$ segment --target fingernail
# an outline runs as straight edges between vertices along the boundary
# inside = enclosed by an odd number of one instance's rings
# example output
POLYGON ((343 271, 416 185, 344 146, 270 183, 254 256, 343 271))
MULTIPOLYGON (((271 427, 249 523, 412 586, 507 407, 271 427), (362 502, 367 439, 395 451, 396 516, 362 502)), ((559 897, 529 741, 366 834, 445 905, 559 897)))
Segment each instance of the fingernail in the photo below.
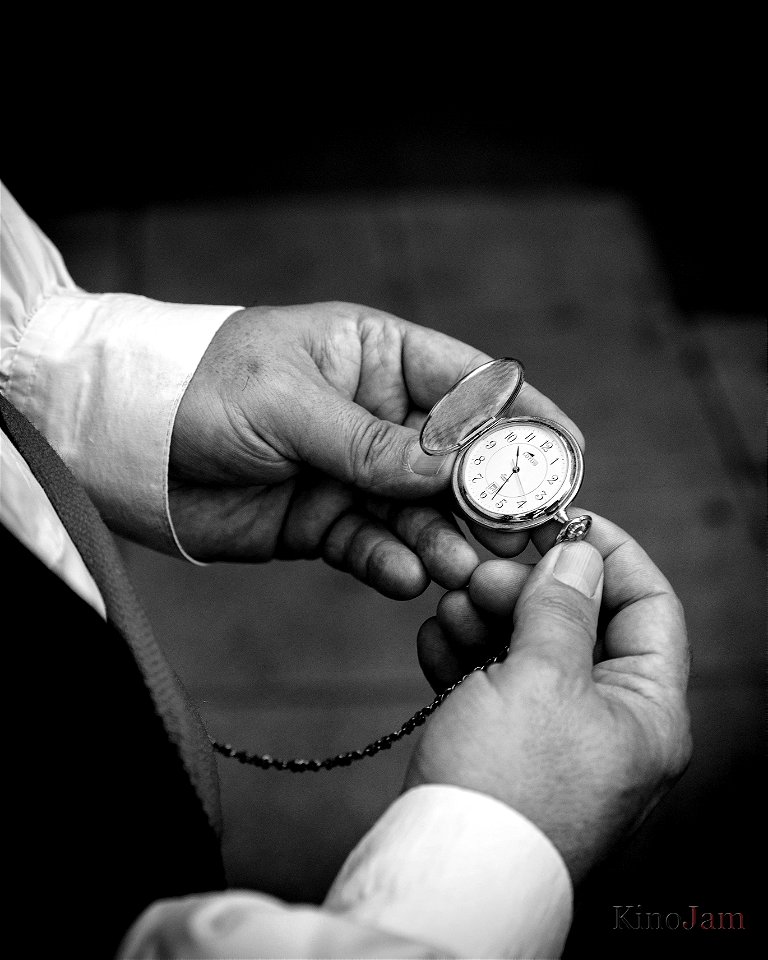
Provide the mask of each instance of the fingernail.
POLYGON ((445 457, 430 455, 426 453, 416 444, 409 452, 407 466, 412 473, 424 476, 436 476, 445 466, 449 458, 445 457))
POLYGON ((603 571, 602 557, 596 549, 587 543, 578 542, 563 544, 557 557, 553 571, 553 576, 560 582, 570 586, 589 598, 594 597, 600 582, 603 571))

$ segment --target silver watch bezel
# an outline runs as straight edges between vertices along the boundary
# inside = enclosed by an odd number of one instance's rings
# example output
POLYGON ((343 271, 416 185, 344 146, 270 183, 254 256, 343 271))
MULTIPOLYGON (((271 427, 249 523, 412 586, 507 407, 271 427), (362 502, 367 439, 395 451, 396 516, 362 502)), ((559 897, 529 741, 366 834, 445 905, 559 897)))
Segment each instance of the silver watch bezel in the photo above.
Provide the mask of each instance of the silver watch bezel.
POLYGON ((463 514, 473 521, 487 528, 509 532, 528 530, 555 519, 564 522, 568 519, 564 509, 577 497, 584 475, 584 460, 582 452, 573 434, 557 422, 541 417, 501 417, 488 424, 482 431, 474 434, 462 446, 453 466, 452 477, 452 486, 454 497, 463 514), (462 477, 462 467, 471 447, 485 435, 508 424, 542 424, 555 432, 563 442, 568 456, 568 474, 561 495, 544 507, 521 514, 503 515, 486 513, 470 501, 462 477))

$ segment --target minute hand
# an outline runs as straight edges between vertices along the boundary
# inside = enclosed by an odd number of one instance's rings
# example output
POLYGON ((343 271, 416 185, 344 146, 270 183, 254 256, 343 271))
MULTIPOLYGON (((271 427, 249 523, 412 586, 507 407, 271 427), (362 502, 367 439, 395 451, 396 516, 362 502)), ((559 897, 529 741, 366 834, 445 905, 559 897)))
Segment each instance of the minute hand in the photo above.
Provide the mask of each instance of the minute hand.
MULTIPOLYGON (((499 488, 495 492, 494 496, 498 496, 505 485, 513 476, 516 477, 519 472, 519 468, 513 468, 512 472, 504 481, 499 488)), ((522 485, 521 487, 521 495, 522 493, 522 485)), ((518 478, 518 482, 520 482, 519 477, 518 478)))
POLYGON ((499 488, 495 492, 494 496, 498 496, 503 488, 506 484, 511 478, 514 474, 514 472, 508 476, 503 482, 499 488))

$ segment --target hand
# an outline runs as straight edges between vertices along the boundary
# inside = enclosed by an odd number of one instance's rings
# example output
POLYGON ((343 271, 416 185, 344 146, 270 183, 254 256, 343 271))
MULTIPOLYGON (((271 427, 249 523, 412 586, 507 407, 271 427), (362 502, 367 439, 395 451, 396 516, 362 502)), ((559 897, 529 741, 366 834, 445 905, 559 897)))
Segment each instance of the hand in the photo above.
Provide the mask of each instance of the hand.
MULTIPOLYGON (((426 456, 419 447, 418 430, 431 406, 463 375, 490 358, 453 338, 373 309, 339 302, 300 306, 251 308, 233 314, 215 336, 182 398, 174 426, 170 458, 170 508, 177 535, 187 551, 200 560, 264 561, 274 558, 323 558, 332 565, 347 570, 388 596, 407 598, 420 594, 432 579, 449 589, 466 585, 479 558, 455 525, 443 494, 449 484, 451 460, 426 456)), ((526 383, 519 396, 515 412, 558 420, 580 437, 577 427, 550 401, 526 383)), ((493 533, 489 541, 479 529, 477 539, 506 556, 524 549, 528 537, 493 533)))
MULTIPOLYGON (((684 770, 692 753, 686 697, 688 652, 682 607, 666 580, 634 540, 610 522, 594 515, 588 543, 556 545, 532 568, 507 560, 491 560, 475 568, 468 590, 447 594, 437 617, 424 623, 419 638, 419 654, 426 673, 436 689, 442 689, 499 650, 513 624, 510 651, 504 662, 472 675, 447 698, 430 720, 411 761, 405 784, 449 783, 486 793, 510 805, 540 827, 559 849, 576 883, 623 836, 638 825, 684 770), (601 649, 596 649, 601 600, 605 624, 601 649)), ((535 537, 540 550, 551 547, 557 530, 550 524, 535 537)))

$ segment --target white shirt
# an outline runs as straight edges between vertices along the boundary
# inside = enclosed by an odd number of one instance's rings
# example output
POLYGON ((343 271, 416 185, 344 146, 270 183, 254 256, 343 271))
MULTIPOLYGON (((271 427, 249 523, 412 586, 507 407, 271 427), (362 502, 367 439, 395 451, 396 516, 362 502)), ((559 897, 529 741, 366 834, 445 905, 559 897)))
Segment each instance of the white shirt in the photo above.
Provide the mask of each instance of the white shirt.
MULTIPOLYGON (((408 791, 390 807, 349 856, 321 906, 291 905, 253 891, 233 891, 156 904, 144 912, 127 934, 119 957, 137 958, 162 956, 193 957, 559 957, 571 922, 572 890, 565 864, 547 837, 523 816, 489 796, 455 787, 432 785, 408 791)), ((218 326, 239 307, 168 304, 129 294, 87 293, 74 284, 58 251, 1 186, 0 391, 41 430, 85 486, 110 528, 165 551, 183 551, 175 536, 168 506, 167 472, 171 433, 180 398, 218 326)), ((79 554, 23 459, 0 433, 0 521, 104 616, 104 603, 79 554)))

